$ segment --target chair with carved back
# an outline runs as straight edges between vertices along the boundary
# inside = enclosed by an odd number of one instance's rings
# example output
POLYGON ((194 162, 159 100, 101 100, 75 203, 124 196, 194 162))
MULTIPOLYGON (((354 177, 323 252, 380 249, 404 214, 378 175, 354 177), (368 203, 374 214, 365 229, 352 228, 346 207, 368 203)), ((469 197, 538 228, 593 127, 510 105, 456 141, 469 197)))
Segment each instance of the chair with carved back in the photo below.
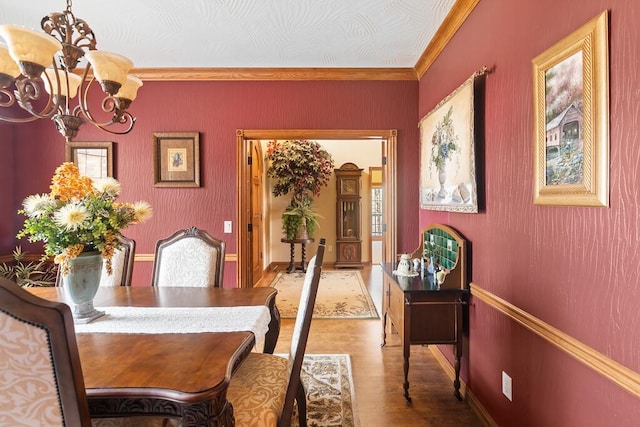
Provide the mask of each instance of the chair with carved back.
POLYGON ((88 403, 76 340, 73 320, 70 308, 64 303, 45 300, 31 294, 13 282, 0 278, 0 355, 0 426, 91 426, 88 403))
MULTIPOLYGON (((102 273, 101 272, 100 286, 130 286, 132 277, 136 245, 135 240, 123 236, 119 236, 120 248, 115 250, 112 259, 112 273, 108 274, 106 267, 106 263, 103 262, 102 273)), ((56 279, 56 286, 62 285, 62 276, 59 268, 56 279)))
POLYGON ((207 232, 194 227, 183 230, 179 230, 167 238, 156 241, 152 286, 205 287, 222 287, 225 251, 225 242, 213 237, 207 232))
POLYGON ((251 353, 243 362, 231 379, 227 396, 232 405, 237 426, 268 426, 289 427, 294 410, 294 403, 297 403, 299 423, 301 427, 306 427, 306 394, 300 376, 306 346, 319 283, 325 246, 325 239, 321 238, 316 255, 310 260, 305 277, 294 327, 288 358, 262 353, 251 353))

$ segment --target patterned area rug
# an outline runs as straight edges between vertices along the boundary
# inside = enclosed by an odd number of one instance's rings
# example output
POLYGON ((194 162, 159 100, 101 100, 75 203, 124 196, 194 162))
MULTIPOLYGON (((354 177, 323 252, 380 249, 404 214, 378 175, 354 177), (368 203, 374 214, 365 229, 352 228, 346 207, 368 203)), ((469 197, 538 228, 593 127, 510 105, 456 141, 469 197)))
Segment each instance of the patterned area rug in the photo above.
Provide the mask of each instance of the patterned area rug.
MULTIPOLYGON (((309 427, 330 427, 334 426, 351 427, 360 427, 357 417, 350 360, 349 354, 306 354, 304 360, 301 373, 301 378, 307 393, 307 421, 309 427)), ((292 426, 299 427, 296 411, 292 420, 292 426)))
MULTIPOLYGON (((368 318, 378 318, 378 314, 365 284, 359 271, 330 270, 321 272, 321 277, 313 317, 318 318, 355 318, 359 319, 368 318)), ((289 273, 279 273, 270 285, 278 289, 276 303, 282 318, 295 318, 298 308, 301 288, 304 280, 305 274, 301 272, 289 273)))

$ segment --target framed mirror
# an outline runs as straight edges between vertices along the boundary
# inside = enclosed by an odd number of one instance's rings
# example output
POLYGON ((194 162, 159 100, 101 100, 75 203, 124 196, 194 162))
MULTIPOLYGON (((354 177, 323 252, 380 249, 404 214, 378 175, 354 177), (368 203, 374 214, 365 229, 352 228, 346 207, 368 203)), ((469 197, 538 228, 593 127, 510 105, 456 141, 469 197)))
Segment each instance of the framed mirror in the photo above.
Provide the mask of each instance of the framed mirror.
POLYGON ((80 173, 94 179, 98 179, 108 177, 113 177, 113 142, 81 142, 71 141, 65 143, 65 161, 74 163, 78 168, 80 173))

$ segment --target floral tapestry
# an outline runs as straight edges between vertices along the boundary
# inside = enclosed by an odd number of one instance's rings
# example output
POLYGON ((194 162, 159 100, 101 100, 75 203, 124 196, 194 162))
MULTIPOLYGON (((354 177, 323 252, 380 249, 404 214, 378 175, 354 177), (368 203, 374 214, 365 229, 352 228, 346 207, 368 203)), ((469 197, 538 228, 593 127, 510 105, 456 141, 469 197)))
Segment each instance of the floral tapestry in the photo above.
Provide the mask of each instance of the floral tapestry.
POLYGON ((474 213, 478 213, 477 186, 475 168, 474 117, 474 75, 442 101, 419 122, 421 143, 420 186, 420 208, 425 209, 474 213))

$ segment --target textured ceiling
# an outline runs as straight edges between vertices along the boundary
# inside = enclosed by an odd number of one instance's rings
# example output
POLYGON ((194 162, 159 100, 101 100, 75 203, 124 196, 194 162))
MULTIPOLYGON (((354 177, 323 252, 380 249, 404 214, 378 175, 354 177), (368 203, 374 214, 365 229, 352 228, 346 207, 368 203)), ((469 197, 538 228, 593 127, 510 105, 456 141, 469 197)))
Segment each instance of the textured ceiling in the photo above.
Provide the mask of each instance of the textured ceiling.
MULTIPOLYGON (((72 8, 75 16, 84 20, 92 27, 98 42, 98 49, 122 54, 133 60, 136 68, 217 67, 251 67, 272 68, 295 67, 340 68, 346 67, 393 68, 414 67, 456 0, 175 0, 75 0, 72 8)), ((0 24, 16 24, 39 30, 41 18, 49 13, 63 11, 67 4, 62 0, 0 0, 0 24)))

